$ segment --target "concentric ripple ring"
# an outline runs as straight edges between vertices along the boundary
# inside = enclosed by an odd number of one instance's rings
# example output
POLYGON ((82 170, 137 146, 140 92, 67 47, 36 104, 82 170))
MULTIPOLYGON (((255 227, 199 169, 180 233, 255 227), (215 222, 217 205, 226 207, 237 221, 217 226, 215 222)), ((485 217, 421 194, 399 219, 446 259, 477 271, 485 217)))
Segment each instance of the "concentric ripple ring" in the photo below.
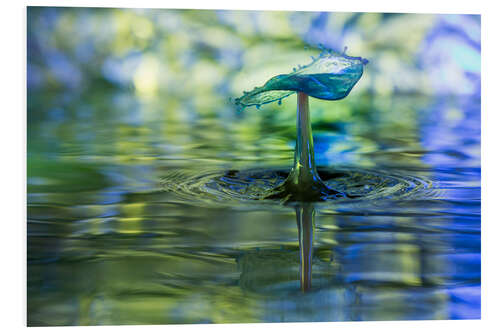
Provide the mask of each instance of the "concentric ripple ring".
MULTIPOLYGON (((264 198, 271 190, 285 181, 289 170, 277 168, 261 168, 263 169, 229 170, 207 170, 201 173, 183 169, 169 170, 162 179, 162 189, 173 194, 181 199, 192 202, 229 206, 243 203, 252 204, 275 204, 281 202, 264 198)), ((337 204, 358 201, 403 200, 435 196, 435 187, 431 180, 418 176, 413 176, 392 171, 388 172, 368 169, 336 167, 334 168, 318 168, 318 172, 323 180, 329 187, 347 194, 346 198, 337 198, 327 199, 324 203, 337 204)))

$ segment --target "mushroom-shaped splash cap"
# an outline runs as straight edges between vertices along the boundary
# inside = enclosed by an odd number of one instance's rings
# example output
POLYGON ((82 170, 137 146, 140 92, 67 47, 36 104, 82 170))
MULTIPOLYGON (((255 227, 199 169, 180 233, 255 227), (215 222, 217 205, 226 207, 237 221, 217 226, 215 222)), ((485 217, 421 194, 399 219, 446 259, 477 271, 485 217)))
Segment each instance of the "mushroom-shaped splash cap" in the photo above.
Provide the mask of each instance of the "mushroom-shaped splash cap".
POLYGON ((363 67, 368 61, 360 57, 351 57, 331 51, 323 51, 318 58, 314 59, 310 64, 296 69, 292 73, 278 75, 270 79, 261 87, 257 87, 249 92, 245 92, 242 97, 235 99, 235 104, 242 108, 255 105, 258 106, 280 100, 296 92, 302 92, 312 97, 328 100, 337 100, 346 97, 361 77, 363 73, 363 67))

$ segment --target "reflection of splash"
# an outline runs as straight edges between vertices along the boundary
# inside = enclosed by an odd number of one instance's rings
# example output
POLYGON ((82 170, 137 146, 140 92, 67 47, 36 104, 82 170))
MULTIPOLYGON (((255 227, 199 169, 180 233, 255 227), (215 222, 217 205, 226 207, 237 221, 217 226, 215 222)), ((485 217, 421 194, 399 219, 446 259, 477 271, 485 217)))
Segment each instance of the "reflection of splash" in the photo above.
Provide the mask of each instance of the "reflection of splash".
POLYGON ((238 260, 239 266, 241 272, 240 281, 240 285, 245 289, 260 293, 266 293, 271 292, 276 293, 281 291, 290 292, 298 291, 299 287, 302 292, 306 292, 312 290, 313 286, 313 266, 316 270, 315 279, 329 281, 337 272, 338 265, 334 262, 330 260, 325 262, 314 256, 314 221, 315 209, 313 203, 298 203, 295 208, 298 236, 299 251, 288 249, 275 250, 275 249, 258 250, 244 253, 238 260), (297 286, 297 280, 300 282, 297 286))
POLYGON ((304 203, 296 206, 296 215, 299 240, 300 262, 300 285, 302 291, 307 291, 311 289, 312 283, 312 262, 313 252, 314 230, 314 213, 315 213, 313 205, 309 203, 304 203))

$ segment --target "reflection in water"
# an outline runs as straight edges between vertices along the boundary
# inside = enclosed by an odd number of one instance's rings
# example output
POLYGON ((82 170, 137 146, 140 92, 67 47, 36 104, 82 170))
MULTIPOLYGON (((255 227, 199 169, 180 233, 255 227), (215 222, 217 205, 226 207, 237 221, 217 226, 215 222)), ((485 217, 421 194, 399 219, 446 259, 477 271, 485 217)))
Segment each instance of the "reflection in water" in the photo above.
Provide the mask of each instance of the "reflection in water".
POLYGON ((311 289, 312 281, 312 261, 314 249, 314 208, 312 203, 303 203, 296 206, 296 215, 299 239, 300 265, 300 285, 302 291, 307 291, 311 289))

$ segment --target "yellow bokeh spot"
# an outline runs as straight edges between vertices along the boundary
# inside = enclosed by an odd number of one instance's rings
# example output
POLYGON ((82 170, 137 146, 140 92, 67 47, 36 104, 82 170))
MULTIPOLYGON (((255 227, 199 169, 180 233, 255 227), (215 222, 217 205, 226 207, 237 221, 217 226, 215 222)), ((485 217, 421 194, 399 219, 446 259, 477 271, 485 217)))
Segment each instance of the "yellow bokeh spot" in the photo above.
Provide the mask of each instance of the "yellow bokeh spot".
POLYGON ((156 96, 158 92, 158 88, 159 74, 160 64, 157 58, 149 55, 145 55, 134 76, 134 84, 136 91, 137 95, 143 98, 148 99, 156 96))
POLYGON ((445 118, 447 122, 452 124, 454 125, 459 122, 464 118, 464 115, 462 111, 458 109, 454 108, 449 108, 445 113, 445 118))
POLYGON ((152 22, 146 18, 140 17, 138 17, 133 20, 132 21, 132 30, 135 35, 139 38, 144 39, 148 39, 152 37, 154 32, 154 28, 152 22))

